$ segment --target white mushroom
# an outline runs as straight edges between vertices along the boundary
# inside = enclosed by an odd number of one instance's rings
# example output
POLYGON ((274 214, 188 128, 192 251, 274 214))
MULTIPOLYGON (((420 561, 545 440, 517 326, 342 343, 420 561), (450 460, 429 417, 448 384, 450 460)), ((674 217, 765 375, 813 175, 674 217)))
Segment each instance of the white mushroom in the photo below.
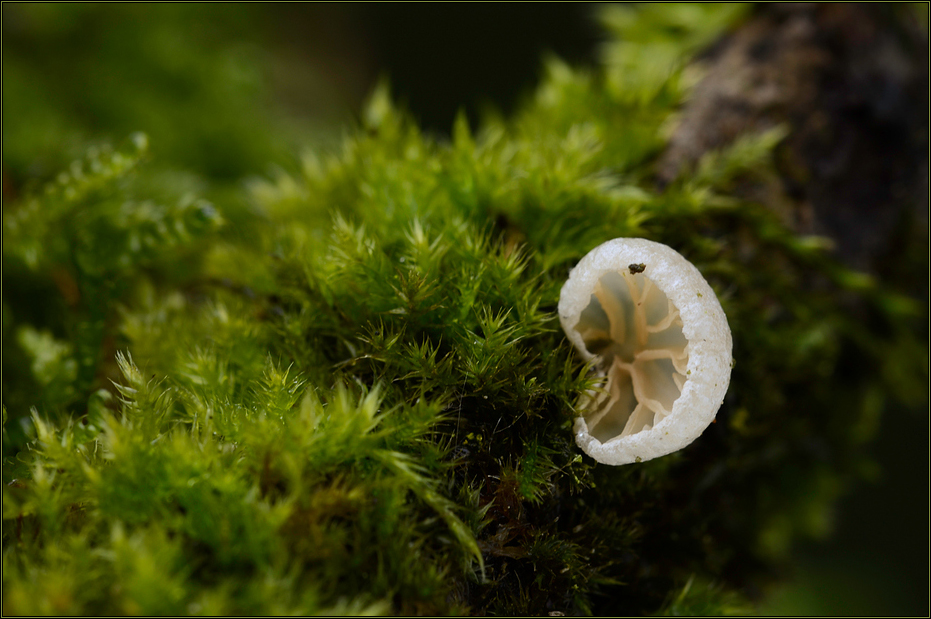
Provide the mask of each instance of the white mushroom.
POLYGON ((732 361, 732 339, 727 319, 714 292, 695 266, 670 247, 646 239, 620 238, 602 244, 585 256, 576 266, 561 291, 558 311, 564 331, 586 360, 596 358, 597 368, 607 377, 602 392, 586 394, 581 404, 582 414, 575 423, 576 440, 580 447, 598 462, 615 465, 644 461, 671 453, 687 446, 712 422, 722 402, 729 383, 732 361))

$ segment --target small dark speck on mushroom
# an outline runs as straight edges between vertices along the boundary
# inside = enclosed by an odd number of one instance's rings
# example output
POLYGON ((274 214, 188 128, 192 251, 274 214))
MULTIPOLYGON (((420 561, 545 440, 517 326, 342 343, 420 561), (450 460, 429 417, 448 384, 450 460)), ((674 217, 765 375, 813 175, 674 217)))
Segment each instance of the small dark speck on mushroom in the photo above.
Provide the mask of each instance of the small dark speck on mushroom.
POLYGON ((646 265, 642 263, 638 264, 629 264, 628 268, 631 274, 641 273, 646 269, 646 265))

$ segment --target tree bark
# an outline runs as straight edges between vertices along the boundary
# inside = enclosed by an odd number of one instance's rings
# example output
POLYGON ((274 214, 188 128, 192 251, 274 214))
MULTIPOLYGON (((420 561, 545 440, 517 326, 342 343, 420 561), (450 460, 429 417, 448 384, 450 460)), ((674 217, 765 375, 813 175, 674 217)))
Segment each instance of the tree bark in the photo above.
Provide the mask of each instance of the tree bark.
POLYGON ((928 38, 911 6, 902 5, 838 3, 834 4, 780 4, 760 6, 750 20, 699 58, 707 73, 695 88, 659 166, 660 182, 668 182, 708 151, 725 146, 741 134, 757 132, 784 123, 790 134, 775 154, 782 187, 777 191, 743 188, 746 195, 779 210, 786 222, 799 233, 823 235, 834 240, 838 257, 848 266, 875 274, 887 272, 914 243, 916 234, 927 247, 928 205, 928 38))

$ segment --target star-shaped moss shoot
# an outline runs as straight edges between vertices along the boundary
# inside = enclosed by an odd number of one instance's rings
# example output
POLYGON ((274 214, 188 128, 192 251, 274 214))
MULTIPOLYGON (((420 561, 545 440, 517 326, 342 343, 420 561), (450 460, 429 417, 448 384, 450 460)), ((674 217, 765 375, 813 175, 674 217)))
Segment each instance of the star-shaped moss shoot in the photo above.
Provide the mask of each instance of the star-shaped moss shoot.
POLYGON ((670 247, 643 239, 618 238, 598 246, 577 264, 561 292, 559 315, 566 334, 586 360, 595 358, 597 367, 606 379, 602 390, 583 396, 575 428, 578 445, 598 462, 617 465, 643 461, 669 454, 690 444, 711 423, 724 398, 730 378, 732 342, 727 320, 714 292, 694 265, 670 247))

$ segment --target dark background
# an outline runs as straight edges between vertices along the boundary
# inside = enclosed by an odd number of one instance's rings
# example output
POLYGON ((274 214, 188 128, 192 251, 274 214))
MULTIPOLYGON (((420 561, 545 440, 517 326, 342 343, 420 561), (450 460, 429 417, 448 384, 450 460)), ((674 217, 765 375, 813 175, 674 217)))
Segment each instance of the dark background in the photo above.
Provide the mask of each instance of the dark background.
POLYGON ((550 3, 530 5, 515 3, 439 4, 399 4, 386 3, 322 5, 297 3, 277 6, 275 19, 277 33, 287 45, 304 52, 310 61, 328 63, 327 73, 344 88, 357 106, 379 77, 387 77, 397 98, 411 111, 426 131, 447 135, 457 112, 463 108, 474 123, 488 106, 507 114, 535 86, 541 74, 541 58, 549 52, 573 64, 591 63, 603 34, 594 17, 593 5, 585 3, 550 3))

